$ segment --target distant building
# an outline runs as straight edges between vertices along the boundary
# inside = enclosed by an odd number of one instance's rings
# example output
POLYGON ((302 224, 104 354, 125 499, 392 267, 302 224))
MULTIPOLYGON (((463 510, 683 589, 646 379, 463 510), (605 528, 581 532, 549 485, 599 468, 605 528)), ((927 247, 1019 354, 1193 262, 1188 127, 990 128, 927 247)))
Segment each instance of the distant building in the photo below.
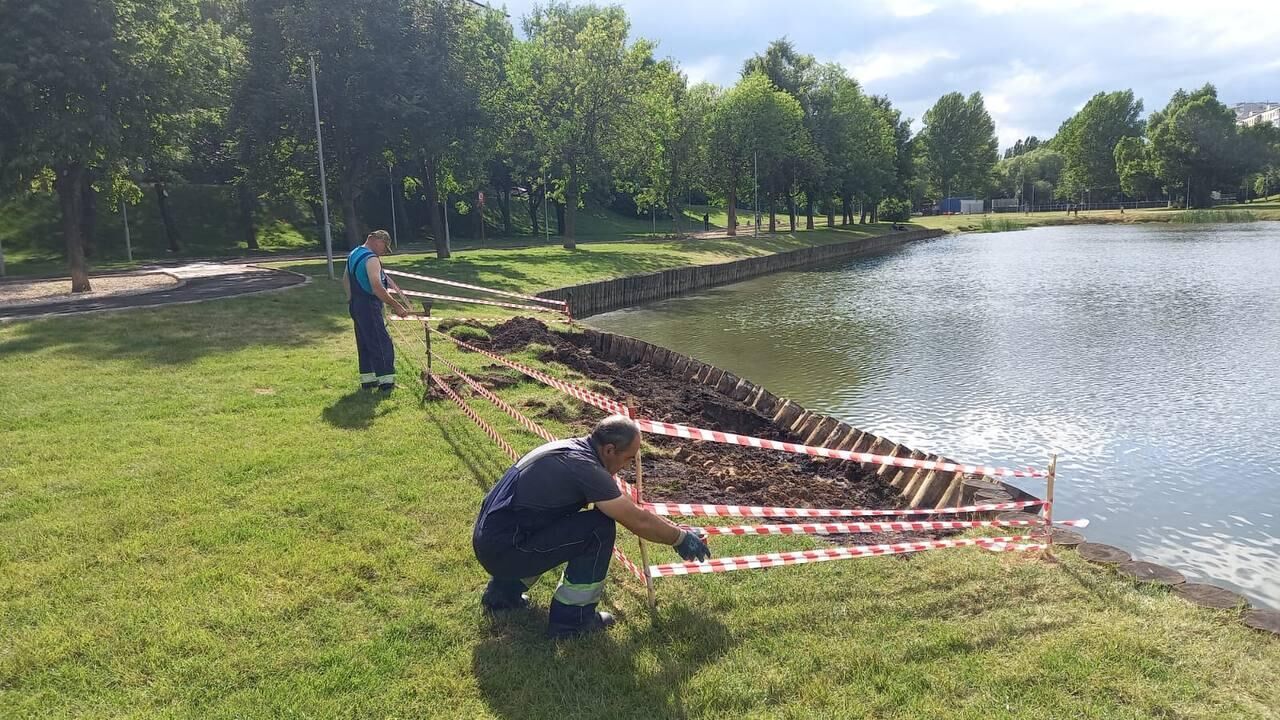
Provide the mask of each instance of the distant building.
POLYGON ((1280 103, 1269 102, 1261 103, 1240 103, 1234 106, 1237 125, 1246 126, 1267 122, 1280 128, 1280 103))

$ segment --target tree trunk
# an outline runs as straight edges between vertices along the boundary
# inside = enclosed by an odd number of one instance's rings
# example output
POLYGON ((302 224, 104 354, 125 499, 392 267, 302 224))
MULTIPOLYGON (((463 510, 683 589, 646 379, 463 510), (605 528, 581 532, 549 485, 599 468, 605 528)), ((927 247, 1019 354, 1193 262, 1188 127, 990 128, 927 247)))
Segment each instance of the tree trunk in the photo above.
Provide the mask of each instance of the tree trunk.
POLYGON ((865 201, 859 200, 859 215, 860 217, 859 224, 867 224, 867 210, 865 201))
POLYGON ((509 187, 500 191, 499 199, 501 207, 503 226, 503 231, 505 235, 510 235, 514 234, 514 230, 511 212, 511 191, 509 187))
POLYGON ((180 252, 181 246, 179 233, 168 204, 168 193, 163 182, 155 182, 154 189, 157 197, 157 201, 162 220, 162 225, 168 250, 174 253, 180 252))
POLYGON ((83 185, 85 181, 85 168, 77 162, 58 169, 54 186, 58 196, 61 211, 62 229, 66 246, 68 265, 72 283, 72 293, 89 292, 91 287, 85 264, 82 229, 83 211, 83 185))
POLYGON ((851 224, 853 215, 852 202, 849 196, 846 195, 841 197, 842 209, 842 225, 847 226, 851 224))
POLYGON ((556 234, 562 237, 566 236, 566 226, 567 222, 566 203, 553 200, 552 204, 555 210, 556 222, 556 234))
POLYGON ((806 230, 814 230, 814 203, 811 197, 806 196, 806 230))
POLYGON ((563 218, 560 224, 561 233, 564 237, 563 247, 567 249, 576 249, 576 220, 578 197, 577 171, 572 160, 569 164, 568 180, 565 187, 565 202, 557 205, 557 218, 559 222, 563 218))
POLYGON ((83 190, 81 211, 82 215, 81 225, 84 242, 84 252, 87 257, 93 257, 96 253, 97 194, 92 185, 91 179, 87 175, 82 185, 83 190))
POLYGON ((794 195, 788 195, 790 231, 794 233, 796 231, 797 219, 797 209, 794 195))
POLYGON ((541 234, 539 226, 539 217, 538 208, 541 201, 541 197, 542 193, 535 194, 531 189, 528 195, 527 205, 528 215, 530 219, 532 234, 536 236, 541 234))
POLYGON ((429 156, 423 159, 423 176, 422 180, 425 200, 429 212, 430 226, 438 260, 451 257, 451 247, 444 229, 442 210, 436 181, 437 175, 437 158, 429 156))
POLYGON ((828 228, 835 228, 834 213, 834 205, 829 198, 826 205, 827 211, 827 224, 828 228))
POLYGON ((348 191, 342 194, 341 202, 344 224, 344 232, 348 250, 358 247, 362 242, 354 194, 348 191))
POLYGON ((769 213, 769 233, 776 233, 776 211, 773 193, 768 193, 767 198, 769 213))
POLYGON ((259 246, 256 237, 256 229, 254 221, 255 198, 244 181, 237 184, 236 190, 240 230, 248 250, 258 250, 259 246))
POLYGON ((734 182, 730 182, 730 189, 728 193, 727 204, 727 211, 728 215, 727 224, 727 235, 731 237, 736 237, 737 233, 736 189, 734 187, 734 182))
POLYGON ((324 249, 324 226, 323 207, 321 203, 312 201, 307 201, 308 206, 312 214, 319 240, 319 245, 320 249, 324 249))

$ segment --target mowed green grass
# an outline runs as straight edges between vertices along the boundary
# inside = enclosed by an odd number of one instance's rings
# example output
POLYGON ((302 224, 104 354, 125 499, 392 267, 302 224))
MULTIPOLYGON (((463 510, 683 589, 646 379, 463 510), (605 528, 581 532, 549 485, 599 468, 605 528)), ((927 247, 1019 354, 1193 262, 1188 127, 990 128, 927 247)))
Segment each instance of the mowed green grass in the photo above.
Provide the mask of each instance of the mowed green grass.
MULTIPOLYGON (((0 707, 0 717, 260 718, 301 717, 585 718, 748 717, 1024 718, 1273 717, 1280 711, 1280 643, 1241 627, 1231 612, 1201 611, 1158 589, 1140 588, 1063 552, 1061 563, 964 550, 658 581, 659 609, 651 618, 638 585, 614 570, 607 603, 622 619, 606 636, 559 645, 541 639, 553 577, 534 590, 535 609, 496 619, 481 614, 477 600, 487 578, 471 557, 469 533, 479 500, 509 461, 448 401, 420 405, 410 377, 421 365, 408 325, 399 344, 403 388, 384 400, 355 391, 354 347, 340 289, 322 277, 323 263, 298 263, 316 281, 288 292, 195 305, 0 326, 0 707)), ((713 242, 597 245, 572 253, 548 250, 462 253, 452 261, 402 257, 397 263, 528 290, 684 261, 728 259, 733 246, 713 242)), ((810 547, 809 539, 723 539, 712 542, 718 555, 810 547)), ((539 442, 478 398, 471 403, 524 451, 539 442)), ((514 405, 536 400, 577 408, 538 385, 523 383, 499 393, 514 405)), ((472 370, 488 362, 449 350, 448 358, 472 370)), ((671 549, 657 547, 650 562, 675 561, 671 549)), ((557 435, 574 428, 546 420, 557 435)), ((638 561, 633 540, 623 546, 638 561)))

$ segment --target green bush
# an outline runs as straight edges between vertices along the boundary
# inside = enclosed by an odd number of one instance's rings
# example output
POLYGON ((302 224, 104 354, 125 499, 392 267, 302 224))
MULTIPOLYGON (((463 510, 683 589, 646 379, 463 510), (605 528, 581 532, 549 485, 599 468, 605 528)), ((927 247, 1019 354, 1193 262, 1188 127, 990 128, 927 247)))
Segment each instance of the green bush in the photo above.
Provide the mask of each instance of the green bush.
POLYGON ((886 198, 879 203, 878 210, 878 216, 881 221, 904 222, 910 221, 912 206, 909 200, 897 198, 886 198))

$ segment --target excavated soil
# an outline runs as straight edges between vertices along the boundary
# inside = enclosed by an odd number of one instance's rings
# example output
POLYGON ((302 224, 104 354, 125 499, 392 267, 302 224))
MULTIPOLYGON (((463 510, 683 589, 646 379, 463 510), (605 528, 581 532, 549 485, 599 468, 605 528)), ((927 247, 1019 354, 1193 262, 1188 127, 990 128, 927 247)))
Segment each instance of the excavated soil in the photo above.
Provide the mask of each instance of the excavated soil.
MULTIPOLYGON (((646 500, 655 501, 822 508, 858 507, 894 508, 903 506, 895 491, 862 465, 744 447, 648 435, 645 442, 654 450, 643 455, 646 500)), ((482 345, 494 351, 513 352, 535 343, 552 348, 540 354, 542 361, 558 363, 578 372, 594 382, 579 383, 630 404, 645 418, 783 441, 803 441, 773 426, 770 419, 743 404, 705 387, 674 378, 664 369, 646 363, 620 364, 594 356, 583 334, 551 331, 545 324, 530 318, 516 318, 488 329, 491 339, 482 345)), ((566 399, 565 404, 532 402, 528 405, 541 415, 575 423, 585 432, 600 414, 593 411, 581 412, 577 401, 566 399), (574 410, 550 415, 566 405, 574 410)), ((883 533, 834 538, 846 543, 902 542, 922 534, 883 533)), ((929 538, 953 533, 924 533, 929 538)), ((631 481, 629 469, 622 476, 631 481)))

